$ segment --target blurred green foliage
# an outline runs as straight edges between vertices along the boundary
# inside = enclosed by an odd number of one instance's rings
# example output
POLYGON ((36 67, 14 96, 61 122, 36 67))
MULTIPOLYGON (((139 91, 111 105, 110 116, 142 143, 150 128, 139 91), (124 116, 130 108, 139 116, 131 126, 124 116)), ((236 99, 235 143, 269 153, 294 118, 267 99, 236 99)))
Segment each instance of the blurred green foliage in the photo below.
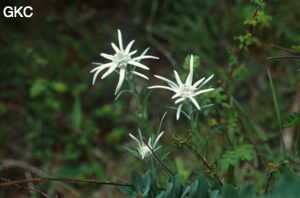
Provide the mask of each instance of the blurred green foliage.
MULTIPOLYGON (((278 102, 278 112, 283 118, 283 127, 299 126, 299 109, 293 109, 293 104, 298 104, 297 93, 299 94, 299 73, 295 72, 300 62, 287 60, 265 62, 266 57, 281 54, 280 50, 271 47, 272 43, 299 51, 300 36, 299 32, 300 4, 298 0, 280 1, 245 0, 161 1, 157 0, 119 1, 74 1, 70 2, 54 0, 43 2, 31 0, 35 13, 32 19, 6 19, 0 16, 1 42, 0 77, 0 158, 3 162, 7 159, 20 159, 42 170, 48 175, 63 177, 90 178, 106 179, 128 174, 132 167, 140 167, 140 164, 133 163, 123 151, 123 146, 128 140, 128 133, 137 130, 138 120, 131 116, 129 108, 133 106, 131 99, 124 94, 121 100, 114 102, 113 90, 116 83, 116 76, 98 82, 92 87, 89 71, 93 66, 92 61, 103 62, 98 56, 100 52, 108 51, 110 42, 116 40, 116 29, 120 28, 124 33, 127 43, 132 37, 140 41, 135 45, 139 49, 150 46, 153 54, 161 57, 160 62, 151 64, 151 75, 155 73, 170 75, 171 69, 182 70, 187 76, 189 54, 195 54, 196 77, 208 76, 214 72, 216 90, 203 98, 201 103, 215 105, 202 110, 199 115, 202 119, 201 123, 195 123, 201 132, 193 141, 209 160, 221 168, 220 172, 229 170, 232 174, 227 175, 227 183, 253 183, 260 189, 264 184, 264 172, 268 162, 280 163, 279 132, 278 123, 272 101, 272 94, 265 69, 270 68, 278 102), (222 145, 216 144, 217 141, 230 142, 222 145), (217 151, 215 156, 209 155, 213 151, 217 151), (243 178, 241 172, 248 175, 243 178), (221 164, 216 164, 219 158, 221 164)), ((171 103, 163 99, 165 95, 157 93, 150 95, 149 109, 150 113, 149 126, 154 128, 154 123, 162 113, 162 107, 171 103)), ((195 166, 192 156, 175 158, 174 165, 185 183, 195 173, 186 171, 186 166, 194 170, 195 166)), ((184 134, 186 126, 184 122, 175 128, 176 122, 170 117, 167 121, 170 134, 177 133, 184 134)), ((14 169, 3 170, 3 177, 18 178, 25 176, 14 169)), ((79 190, 83 195, 95 188, 79 186, 79 190)), ((293 144, 290 153, 299 152, 299 144, 293 144)), ((295 159, 288 155, 295 165, 299 165, 299 158, 295 159)), ((140 89, 145 85, 140 81, 140 89)), ((181 150, 173 149, 180 154, 181 150)), ((172 138, 166 138, 168 143, 172 138)))

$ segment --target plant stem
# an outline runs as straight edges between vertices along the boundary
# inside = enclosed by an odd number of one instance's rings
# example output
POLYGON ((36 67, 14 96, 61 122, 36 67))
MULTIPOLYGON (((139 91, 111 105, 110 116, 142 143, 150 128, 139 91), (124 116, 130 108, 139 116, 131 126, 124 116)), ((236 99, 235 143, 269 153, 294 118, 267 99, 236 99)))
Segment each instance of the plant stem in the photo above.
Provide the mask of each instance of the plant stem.
POLYGON ((213 169, 212 166, 210 166, 205 158, 190 145, 186 143, 183 143, 184 147, 185 146, 192 151, 196 158, 204 164, 207 169, 211 172, 213 176, 218 182, 222 187, 223 185, 223 184, 221 180, 217 174, 213 173, 213 169))
POLYGON ((128 79, 128 83, 132 94, 135 100, 137 106, 138 112, 137 111, 136 116, 138 119, 138 123, 143 129, 144 130, 148 130, 149 127, 147 127, 147 115, 144 111, 144 108, 146 108, 142 105, 147 105, 142 103, 140 96, 136 88, 136 84, 134 80, 130 79, 128 79))
POLYGON ((280 138, 281 142, 282 150, 283 159, 286 159, 286 147, 282 133, 282 122, 280 114, 279 107, 276 96, 275 90, 273 84, 272 77, 269 69, 267 69, 268 76, 270 84, 274 106, 278 122, 279 128, 280 138))
MULTIPOLYGON (((2 182, 0 183, 0 187, 8 187, 14 185, 18 185, 26 183, 36 182, 49 181, 47 182, 54 181, 70 182, 81 183, 94 183, 102 185, 106 185, 121 186, 134 186, 130 183, 124 183, 118 182, 106 181, 90 179, 84 179, 66 178, 56 178, 40 177, 36 177, 38 178, 33 178, 17 180, 12 181, 2 182)), ((164 190, 164 188, 162 187, 158 187, 159 190, 164 190)))
POLYGON ((39 178, 20 179, 22 180, 9 181, 0 183, 0 187, 5 187, 20 184, 35 182, 48 181, 61 181, 68 182, 87 183, 95 183, 105 185, 125 186, 132 186, 132 184, 128 183, 124 183, 108 181, 104 181, 88 179, 83 179, 65 178, 52 178, 42 177, 38 177, 39 178))
POLYGON ((146 145, 150 150, 152 153, 152 154, 154 157, 162 166, 171 176, 174 176, 175 175, 171 169, 165 164, 162 162, 154 151, 148 144, 147 142, 143 140, 146 145))
POLYGON ((265 194, 267 194, 268 193, 271 182, 274 175, 274 172, 271 172, 268 178, 267 183, 265 189, 265 194))

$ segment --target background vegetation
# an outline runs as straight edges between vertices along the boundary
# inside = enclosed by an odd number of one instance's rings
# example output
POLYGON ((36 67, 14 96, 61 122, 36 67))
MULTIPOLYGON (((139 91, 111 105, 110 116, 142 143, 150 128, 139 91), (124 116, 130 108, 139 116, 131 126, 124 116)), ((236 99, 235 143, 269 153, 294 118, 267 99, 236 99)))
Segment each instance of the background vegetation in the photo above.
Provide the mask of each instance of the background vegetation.
MULTIPOLYGON (((172 69, 187 72, 187 68, 183 67, 187 55, 192 53, 200 57, 195 74, 198 78, 215 73, 213 87, 219 88, 202 102, 205 103, 213 102, 215 106, 204 111, 199 126, 201 133, 201 143, 207 143, 205 150, 201 150, 210 161, 220 168, 226 183, 241 187, 251 183, 262 193, 270 172, 280 172, 286 168, 295 174, 299 174, 300 160, 297 153, 295 117, 285 118, 292 113, 299 112, 300 100, 299 61, 290 59, 266 60, 269 56, 285 55, 289 52, 271 46, 275 44, 299 52, 300 36, 300 2, 296 0, 272 0, 265 3, 261 0, 203 0, 175 1, 169 0, 83 1, 33 0, 29 2, 19 1, 1 2, 1 6, 31 4, 34 9, 34 16, 30 18, 0 18, 0 41, 1 45, 0 74, 0 174, 2 178, 12 180, 26 177, 43 176, 104 179, 130 178, 131 169, 142 170, 143 164, 123 148, 134 143, 129 139, 128 133, 136 132, 139 124, 129 111, 136 106, 129 95, 123 95, 122 100, 114 101, 113 91, 118 77, 112 75, 104 80, 100 80, 92 87, 92 76, 89 72, 93 67, 92 62, 102 62, 99 52, 110 52, 110 41, 116 41, 116 29, 121 28, 126 43, 135 38, 135 47, 141 50, 150 45, 150 54, 160 56, 160 61, 148 61, 151 68, 149 75, 156 73, 169 77, 172 69), (279 136, 283 137, 287 149, 286 158, 282 158, 282 149, 279 136)), ((156 91, 150 96, 149 109, 150 114, 149 126, 154 128, 164 112, 168 109, 168 114, 162 128, 166 133, 162 140, 165 149, 171 151, 169 166, 177 172, 183 183, 201 173, 205 173, 205 167, 200 166, 191 155, 187 155, 178 145, 178 136, 186 134, 187 123, 175 121, 175 111, 163 107, 172 104, 167 93, 156 91)), ((116 187, 54 182, 34 185, 53 197, 56 193, 60 197, 122 197, 116 187)), ((30 192, 20 188, 0 189, 0 197, 38 197, 40 193, 30 192)), ((142 80, 139 83, 141 90, 155 81, 146 82, 142 80)))

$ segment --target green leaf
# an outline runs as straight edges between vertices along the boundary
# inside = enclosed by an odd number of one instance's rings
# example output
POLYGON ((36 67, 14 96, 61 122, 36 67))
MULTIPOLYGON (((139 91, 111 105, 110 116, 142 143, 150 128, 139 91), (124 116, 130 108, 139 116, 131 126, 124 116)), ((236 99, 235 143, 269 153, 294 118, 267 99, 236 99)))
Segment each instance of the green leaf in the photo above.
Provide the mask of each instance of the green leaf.
POLYGON ((222 198, 239 198, 237 191, 232 187, 230 186, 224 186, 222 189, 222 198))
POLYGON ((166 190, 165 191, 164 198, 172 198, 176 197, 174 189, 174 187, 173 183, 169 183, 167 186, 166 190))
POLYGON ((254 188, 252 186, 248 185, 247 187, 242 190, 240 194, 240 198, 256 198, 256 194, 254 188))
POLYGON ((182 191, 181 186, 180 184, 178 175, 176 175, 171 178, 171 182, 173 185, 173 189, 174 193, 173 193, 175 197, 179 197, 182 191))
POLYGON ((63 93, 67 91, 67 89, 68 89, 66 84, 62 82, 54 82, 53 84, 52 82, 52 86, 53 90, 54 90, 59 93, 63 93))
POLYGON ((254 158, 253 157, 255 151, 252 145, 248 144, 245 144, 241 145, 237 147, 235 152, 236 152, 237 157, 242 160, 245 160, 250 161, 254 158))
POLYGON ((131 175, 131 180, 132 184, 134 187, 137 193, 139 193, 139 194, 143 192, 144 185, 143 178, 135 171, 133 171, 131 175))
MULTIPOLYGON (((117 186, 117 187, 120 191, 126 195, 130 196, 134 196, 136 193, 135 194, 135 189, 131 186, 117 186)), ((124 183, 129 183, 129 181, 120 179, 118 179, 117 182, 124 183)))
POLYGON ((220 198, 221 196, 219 194, 219 190, 215 190, 211 192, 210 198, 220 198))
POLYGON ((227 171, 229 169, 230 165, 234 165, 233 166, 237 164, 238 162, 238 158, 234 151, 226 151, 222 156, 221 161, 220 159, 221 169, 223 171, 227 171))
POLYGON ((190 187, 189 196, 191 198, 206 198, 208 195, 208 184, 207 184, 205 176, 201 174, 196 181, 194 181, 190 187))
POLYGON ((223 171, 227 171, 230 165, 234 166, 237 165, 238 161, 240 160, 244 160, 249 161, 253 160, 253 156, 255 155, 255 151, 252 145, 248 144, 242 144, 244 145, 240 145, 234 150, 229 150, 224 153, 220 161, 221 165, 221 170, 223 171))
MULTIPOLYGON (((188 71, 189 71, 190 67, 190 61, 191 55, 187 55, 189 56, 186 56, 183 64, 183 68, 188 71)), ((194 57, 193 66, 194 66, 194 70, 197 70, 195 69, 200 67, 200 57, 196 55, 192 56, 194 57)))
POLYGON ((190 189, 190 186, 187 186, 181 196, 181 198, 185 198, 185 197, 188 193, 190 189))
POLYGON ((192 198, 196 198, 197 196, 197 190, 199 182, 198 180, 194 181, 190 186, 189 193, 189 197, 192 198))
POLYGON ((165 191, 162 191, 161 194, 160 192, 156 198, 163 198, 165 193, 165 191))
POLYGON ((296 145, 296 149, 298 157, 300 157, 300 127, 298 127, 297 130, 297 134, 296 145))
POLYGON ((292 48, 293 50, 299 53, 300 53, 300 45, 293 45, 292 48))
POLYGON ((298 124, 300 124, 300 113, 294 113, 287 115, 283 120, 283 127, 288 128, 298 124))
POLYGON ((30 89, 30 95, 33 99, 34 98, 40 95, 45 91, 46 91, 48 85, 48 81, 45 79, 37 79, 33 84, 30 89))
POLYGON ((82 114, 80 98, 79 97, 75 97, 75 101, 74 102, 72 111, 70 117, 71 122, 72 126, 75 130, 80 130, 82 123, 82 114))
POLYGON ((274 87, 271 74, 270 71, 271 70, 267 70, 268 75, 271 89, 272 95, 273 100, 276 114, 278 122, 279 127, 281 128, 282 120, 281 121, 281 116, 278 103, 274 87))

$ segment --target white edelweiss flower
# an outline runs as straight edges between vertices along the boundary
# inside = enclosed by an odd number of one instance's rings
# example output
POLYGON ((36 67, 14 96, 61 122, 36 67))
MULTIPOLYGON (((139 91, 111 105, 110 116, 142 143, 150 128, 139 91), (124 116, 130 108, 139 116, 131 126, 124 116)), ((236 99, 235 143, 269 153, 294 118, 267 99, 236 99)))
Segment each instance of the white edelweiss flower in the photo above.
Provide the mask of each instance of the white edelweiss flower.
POLYGON ((165 132, 161 132, 156 138, 154 142, 151 137, 148 140, 148 146, 146 145, 144 141, 140 130, 138 130, 139 134, 139 139, 138 139, 130 133, 129 134, 130 137, 136 141, 138 145, 137 150, 142 160, 152 155, 152 151, 155 152, 161 147, 159 146, 157 146, 157 144, 159 140, 164 133, 165 132), (151 149, 148 148, 150 147, 151 149))
POLYGON ((214 75, 211 75, 209 78, 205 79, 205 77, 202 78, 193 84, 192 85, 193 77, 193 55, 191 55, 190 62, 190 71, 185 83, 182 82, 177 72, 174 69, 174 75, 176 82, 174 82, 168 79, 158 75, 153 75, 157 78, 164 81, 168 84, 168 86, 158 85, 147 87, 150 89, 158 88, 165 89, 169 90, 175 93, 172 97, 172 99, 176 99, 174 104, 179 104, 178 108, 177 109, 176 117, 177 121, 180 117, 180 114, 183 104, 182 102, 186 101, 187 99, 191 101, 196 107, 199 111, 201 108, 195 98, 195 96, 208 92, 215 90, 213 89, 215 88, 201 89, 208 81, 212 79, 214 75))
MULTIPOLYGON (((149 70, 149 68, 145 65, 140 63, 139 61, 143 59, 150 59, 148 58, 156 59, 160 59, 157 57, 143 54, 139 56, 133 58, 132 55, 133 55, 138 51, 136 50, 130 52, 130 50, 134 42, 134 40, 133 40, 124 48, 123 49, 123 44, 121 32, 118 28, 117 33, 118 31, 118 37, 119 47, 118 47, 113 43, 111 43, 113 50, 114 48, 115 54, 111 55, 104 53, 99 54, 110 61, 111 62, 103 64, 99 63, 95 63, 93 64, 99 65, 90 71, 91 73, 95 72, 94 76, 93 77, 93 85, 94 85, 98 75, 102 70, 107 69, 107 71, 102 75, 101 79, 103 79, 109 75, 114 71, 117 70, 119 73, 119 79, 115 92, 115 94, 117 94, 121 87, 123 83, 126 76, 126 72, 128 72, 127 67, 129 65, 131 65, 135 67, 147 70, 149 70)), ((148 77, 136 71, 132 70, 132 74, 133 74, 148 80, 148 77)))

